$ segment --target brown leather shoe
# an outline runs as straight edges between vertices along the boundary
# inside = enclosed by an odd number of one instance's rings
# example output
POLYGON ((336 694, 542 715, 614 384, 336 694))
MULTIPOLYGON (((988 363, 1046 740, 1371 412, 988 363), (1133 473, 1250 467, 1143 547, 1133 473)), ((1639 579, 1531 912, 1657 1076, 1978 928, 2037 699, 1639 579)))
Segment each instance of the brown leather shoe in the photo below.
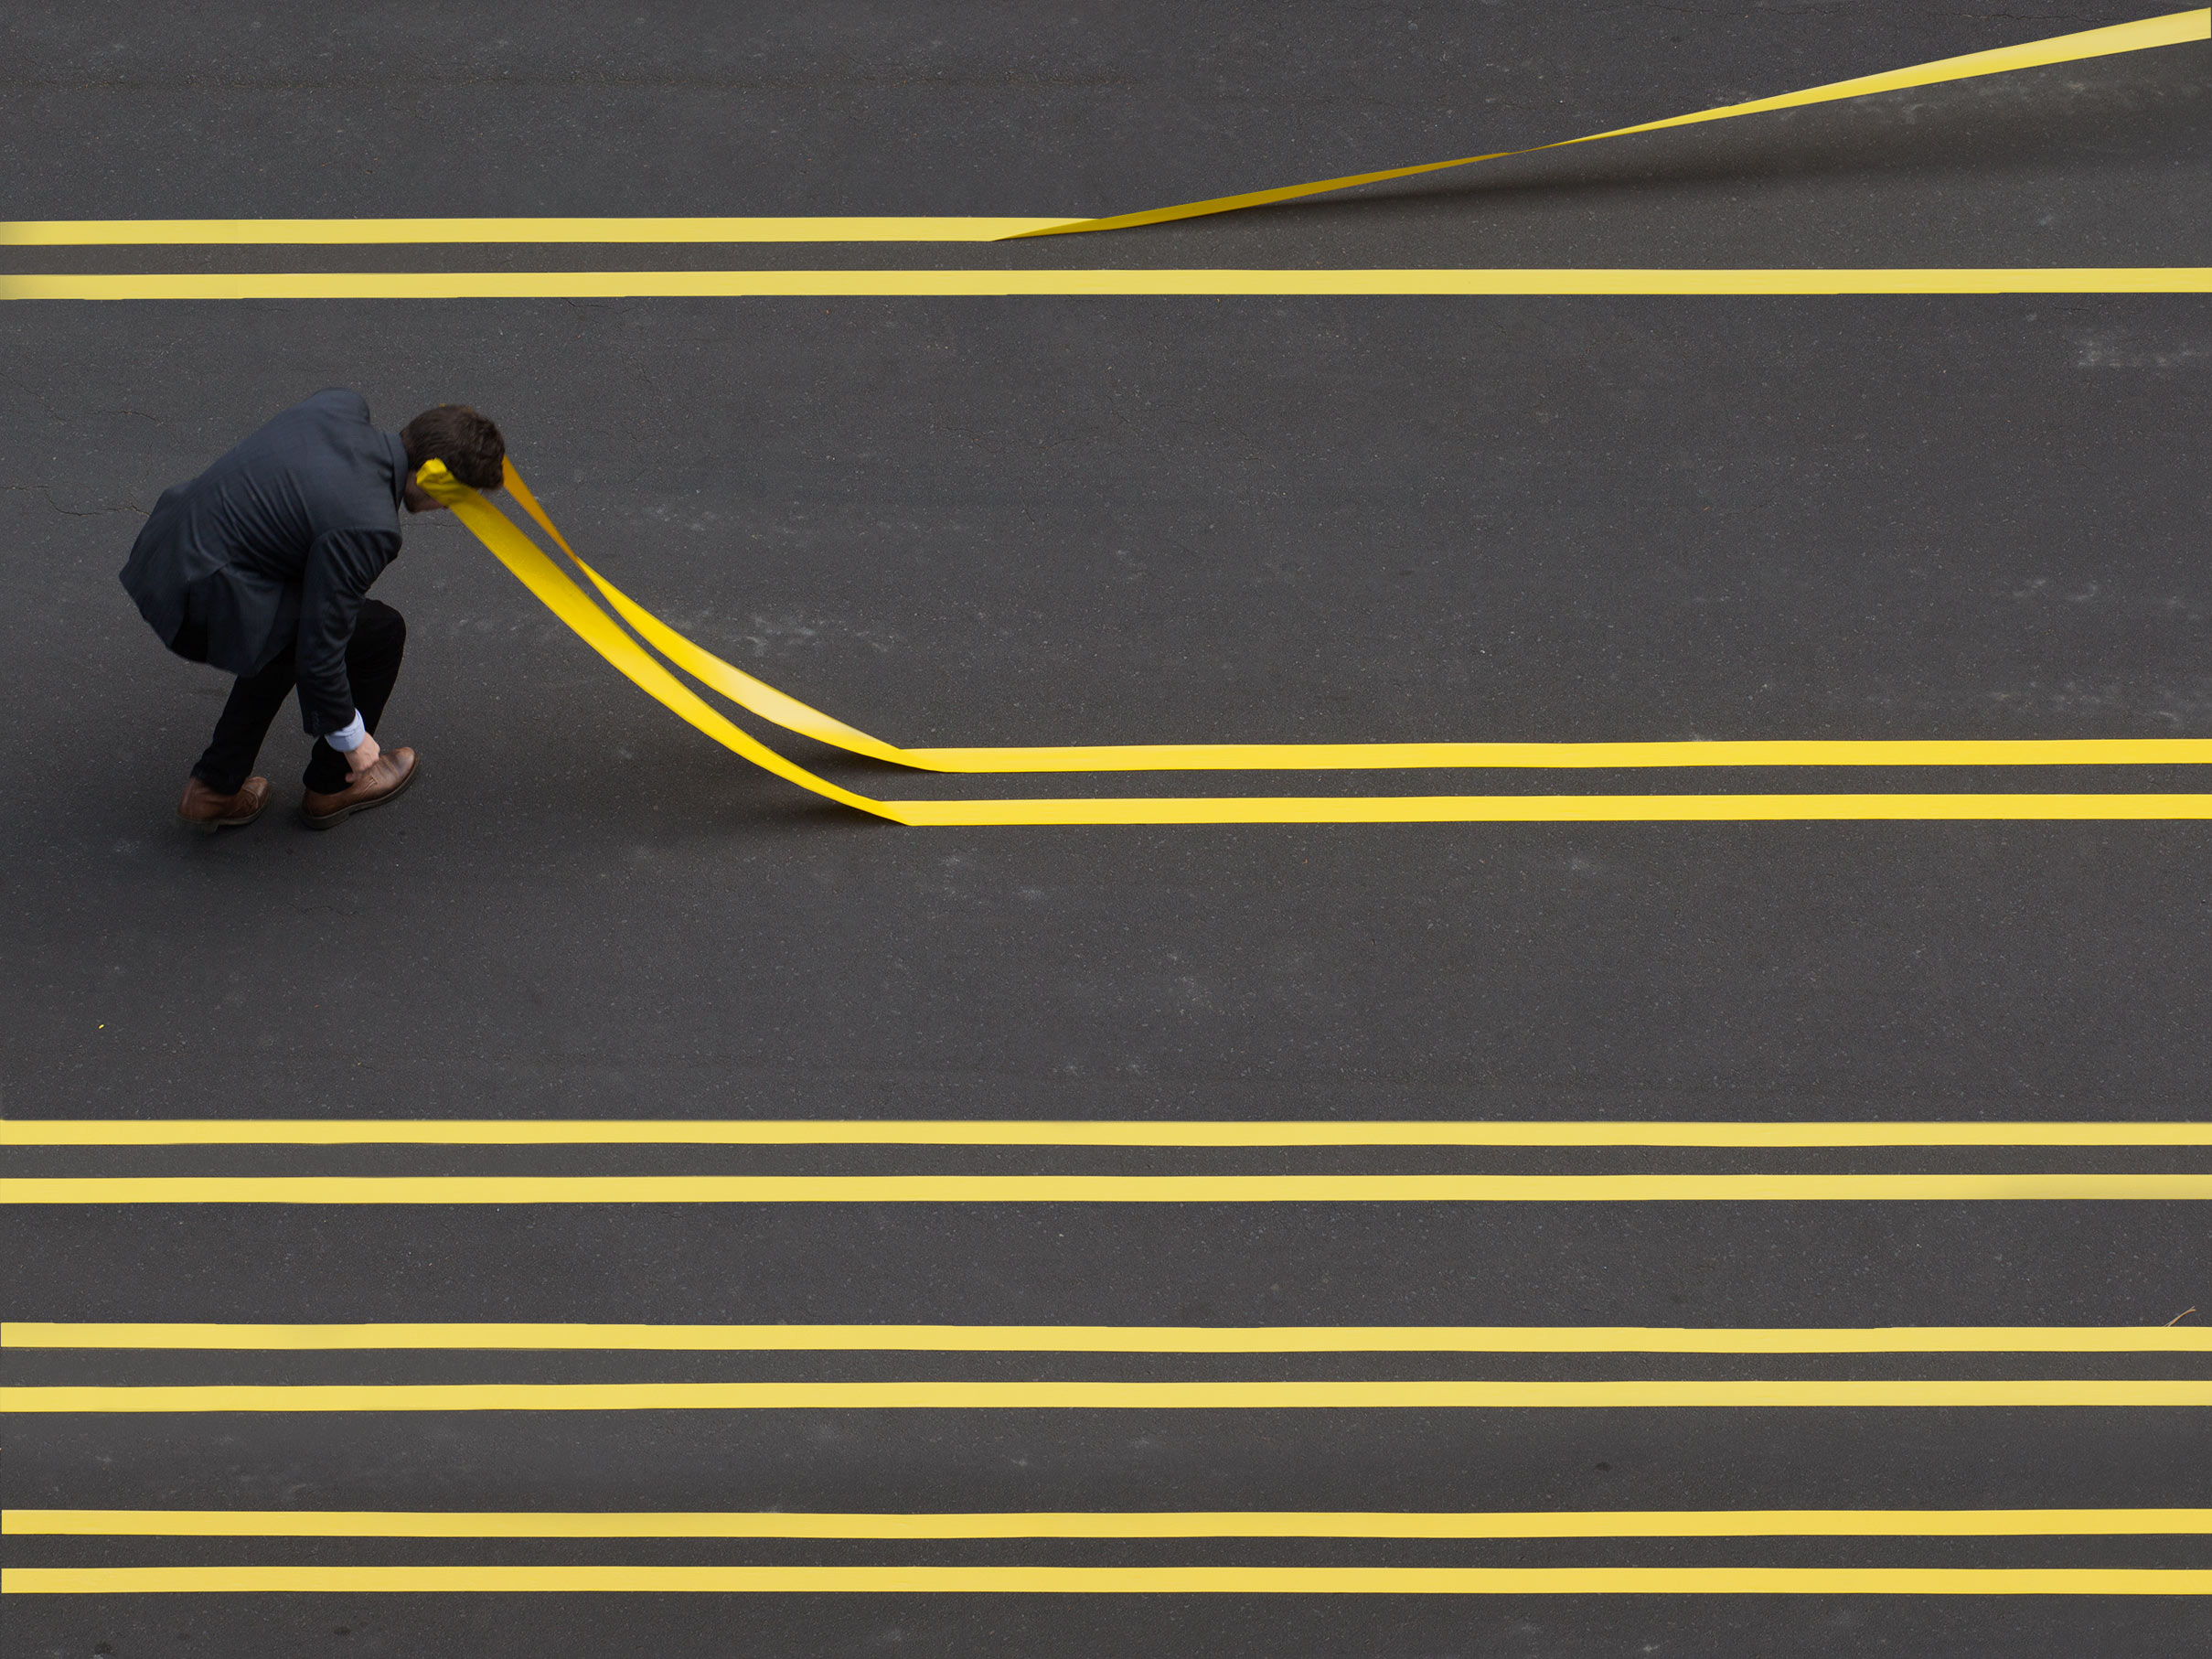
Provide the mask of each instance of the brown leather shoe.
POLYGON ((253 821, 264 810, 270 792, 267 777, 251 776, 236 793, 219 795, 194 776, 188 781, 176 812, 179 822, 208 835, 223 827, 241 827, 253 821))
POLYGON ((411 783, 418 770, 416 753, 410 747, 383 750, 378 760, 359 779, 337 793, 305 792, 302 805, 302 819, 309 829, 328 830, 358 812, 379 806, 397 797, 411 783))

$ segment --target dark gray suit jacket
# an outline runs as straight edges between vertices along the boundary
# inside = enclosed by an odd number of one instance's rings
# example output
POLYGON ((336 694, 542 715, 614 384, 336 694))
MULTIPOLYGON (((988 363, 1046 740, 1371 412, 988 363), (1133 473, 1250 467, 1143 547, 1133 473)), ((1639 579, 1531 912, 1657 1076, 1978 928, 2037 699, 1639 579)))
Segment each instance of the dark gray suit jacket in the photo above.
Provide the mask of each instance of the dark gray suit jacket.
POLYGON ((147 621, 171 650, 240 676, 257 673, 296 645, 296 681, 305 728, 314 736, 345 728, 356 712, 344 658, 365 593, 401 548, 397 517, 408 475, 401 439, 372 427, 366 401, 351 391, 326 390, 274 417, 193 480, 164 491, 135 543, 120 578, 147 621))

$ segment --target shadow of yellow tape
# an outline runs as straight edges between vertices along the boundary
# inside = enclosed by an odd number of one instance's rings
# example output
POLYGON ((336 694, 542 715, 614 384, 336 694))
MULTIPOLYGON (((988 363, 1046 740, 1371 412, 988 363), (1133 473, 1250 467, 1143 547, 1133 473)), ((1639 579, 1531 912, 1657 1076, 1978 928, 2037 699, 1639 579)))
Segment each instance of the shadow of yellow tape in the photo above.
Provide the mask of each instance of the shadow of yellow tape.
MULTIPOLYGON (((486 498, 430 461, 419 479, 545 605, 610 664, 671 712, 735 754, 811 793, 878 818, 910 826, 988 826, 1471 822, 2212 819, 2212 793, 1603 795, 1052 798, 941 801, 876 799, 833 784, 781 755, 721 714, 645 649, 486 498)), ((2212 762, 2212 739, 1865 743, 1257 744, 907 750, 886 743, 807 705, 700 648, 629 598, 576 555, 510 462, 505 470, 508 490, 595 586, 617 614, 670 661, 748 712, 798 734, 876 760, 942 772, 1404 768, 1424 766, 1547 767, 2134 764, 2212 762)))

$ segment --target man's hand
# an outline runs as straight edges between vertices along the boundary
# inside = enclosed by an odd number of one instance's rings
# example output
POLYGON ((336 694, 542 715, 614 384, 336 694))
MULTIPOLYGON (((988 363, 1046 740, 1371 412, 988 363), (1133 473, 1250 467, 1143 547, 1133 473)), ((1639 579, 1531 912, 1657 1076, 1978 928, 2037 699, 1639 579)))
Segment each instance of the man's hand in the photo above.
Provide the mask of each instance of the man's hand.
POLYGON ((373 735, 364 733, 360 744, 347 755, 349 783, 358 783, 368 770, 374 765, 379 757, 380 751, 373 735))

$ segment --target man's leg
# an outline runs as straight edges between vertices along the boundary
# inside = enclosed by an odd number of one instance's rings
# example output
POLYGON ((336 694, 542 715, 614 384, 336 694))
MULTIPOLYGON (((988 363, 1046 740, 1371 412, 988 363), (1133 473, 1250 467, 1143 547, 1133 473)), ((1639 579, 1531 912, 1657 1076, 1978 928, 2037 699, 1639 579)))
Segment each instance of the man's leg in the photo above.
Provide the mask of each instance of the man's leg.
MULTIPOLYGON (((347 652, 347 671, 358 709, 369 733, 375 734, 384 708, 394 687, 403 656, 406 630, 402 615, 392 607, 370 597, 363 602, 347 652)), ((349 763, 346 755, 319 739, 314 744, 304 779, 305 789, 324 796, 347 789, 349 763)))
POLYGON ((214 738, 190 774, 215 797, 234 795, 245 783, 274 717, 293 688, 295 676, 294 654, 289 648, 259 673, 237 679, 217 723, 214 738))

